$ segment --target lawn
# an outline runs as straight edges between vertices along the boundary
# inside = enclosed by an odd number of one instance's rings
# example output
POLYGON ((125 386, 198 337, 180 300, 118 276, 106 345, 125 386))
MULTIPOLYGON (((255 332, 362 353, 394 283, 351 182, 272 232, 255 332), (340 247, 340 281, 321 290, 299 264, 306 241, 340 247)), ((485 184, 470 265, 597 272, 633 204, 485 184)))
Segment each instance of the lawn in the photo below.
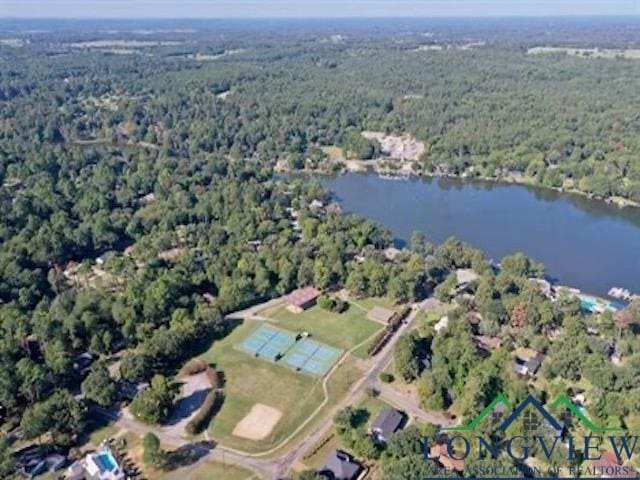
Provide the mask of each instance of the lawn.
POLYGON ((163 472, 149 477, 159 480, 170 480, 178 478, 182 480, 211 480, 215 479, 234 480, 247 480, 254 477, 251 471, 234 466, 228 465, 224 465, 220 463, 211 461, 207 461, 197 465, 195 468, 190 466, 174 470, 167 472, 163 472))
POLYGON ((321 148, 325 154, 327 154, 332 161, 338 161, 343 160, 345 159, 345 155, 343 149, 339 147, 335 146, 326 146, 321 148))
MULTIPOLYGON (((287 367, 252 357, 235 347, 261 322, 246 321, 225 338, 214 343, 211 349, 202 357, 224 372, 226 381, 225 390, 226 399, 220 411, 209 426, 209 432, 214 439, 230 447, 254 452, 267 450, 277 445, 299 426, 320 404, 323 398, 322 379, 295 372, 287 367), (236 437, 232 433, 237 424, 248 414, 255 403, 260 403, 282 411, 282 417, 268 436, 260 441, 236 437)), ((358 372, 351 372, 351 362, 347 362, 336 371, 330 383, 329 392, 355 381, 358 372), (345 375, 349 375, 346 380, 340 381, 345 375)))
MULTIPOLYGON (((273 319, 274 324, 286 329, 296 332, 306 331, 315 339, 337 348, 348 350, 370 338, 384 326, 380 324, 366 319, 367 312, 355 305, 351 304, 346 312, 339 314, 328 311, 315 306, 299 314, 294 314, 287 310, 285 306, 276 306, 259 313, 264 316, 273 319)), ((365 358, 360 348, 355 354, 361 358, 365 358)))

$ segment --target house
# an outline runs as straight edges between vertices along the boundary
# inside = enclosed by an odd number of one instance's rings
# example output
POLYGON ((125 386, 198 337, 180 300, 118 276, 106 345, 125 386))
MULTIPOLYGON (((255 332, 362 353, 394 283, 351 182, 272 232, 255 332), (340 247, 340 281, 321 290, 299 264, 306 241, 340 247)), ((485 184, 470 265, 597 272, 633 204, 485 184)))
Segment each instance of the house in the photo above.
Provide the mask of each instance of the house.
POLYGON ((117 252, 113 251, 109 251, 96 258, 95 262, 98 266, 102 266, 111 258, 117 255, 117 252))
POLYGON ((622 361, 622 352, 619 347, 618 345, 615 345, 611 351, 610 357, 609 357, 611 362, 615 365, 620 365, 622 361))
POLYGON ((490 336, 482 335, 477 335, 473 337, 477 348, 486 352, 490 352, 497 349, 501 346, 502 339, 499 337, 490 336))
POLYGON ((541 293, 547 298, 551 300, 555 300, 557 298, 555 289, 551 283, 547 279, 533 278, 529 278, 529 282, 530 281, 537 284, 539 288, 541 293))
POLYGON ((401 252, 402 251, 394 247, 389 247, 384 250, 384 255, 386 260, 391 261, 395 260, 395 259, 401 252))
POLYGON ((439 333, 448 326, 449 320, 448 316, 444 316, 433 326, 435 333, 439 333))
POLYGON ((318 199, 314 199, 309 205, 309 207, 312 211, 316 212, 320 210, 324 207, 324 203, 318 199))
POLYGON ((169 262, 175 262, 185 250, 184 248, 176 247, 174 248, 168 249, 158 253, 158 258, 164 261, 169 262))
POLYGON ((82 374, 90 367, 94 360, 92 354, 88 352, 83 352, 75 357, 73 363, 73 368, 77 373, 82 374))
POLYGON ((63 455, 57 453, 53 453, 44 458, 47 464, 47 469, 52 472, 57 471, 63 467, 67 462, 67 458, 63 455))
POLYGON ((618 458, 614 453, 608 451, 601 454, 600 458, 592 462, 593 475, 603 478, 628 478, 636 475, 629 475, 618 458))
POLYGON ((523 376, 532 376, 538 371, 544 359, 544 355, 530 348, 518 348, 514 353, 515 356, 514 367, 515 372, 523 376))
POLYGON ((13 458, 18 469, 21 473, 30 478, 45 472, 47 468, 47 463, 39 445, 34 444, 20 449, 13 453, 13 458))
POLYGON ((371 432, 374 438, 378 443, 385 444, 389 441, 391 435, 401 428, 404 418, 404 414, 394 409, 384 409, 378 416, 372 425, 371 432))
POLYGON ((431 447, 430 452, 430 457, 434 459, 443 467, 450 470, 454 470, 458 472, 462 472, 464 470, 465 464, 464 460, 455 459, 451 457, 448 453, 447 445, 443 444, 436 444, 431 447))
POLYGON ((368 312, 367 317, 370 320, 380 323, 384 324, 388 324, 393 317, 395 313, 394 311, 381 307, 375 306, 368 312))
POLYGON ((293 313, 300 313, 309 308, 315 305, 320 293, 317 289, 311 286, 295 290, 287 296, 287 302, 288 304, 287 309, 293 313))
POLYGON ((456 295, 464 292, 470 287, 470 285, 474 282, 479 279, 479 275, 471 269, 457 269, 455 272, 457 282, 457 286, 455 291, 456 295))
POLYGON ((344 452, 337 450, 329 455, 326 459, 324 465, 318 472, 328 480, 353 480, 357 479, 363 470, 362 466, 354 460, 351 456, 344 452))

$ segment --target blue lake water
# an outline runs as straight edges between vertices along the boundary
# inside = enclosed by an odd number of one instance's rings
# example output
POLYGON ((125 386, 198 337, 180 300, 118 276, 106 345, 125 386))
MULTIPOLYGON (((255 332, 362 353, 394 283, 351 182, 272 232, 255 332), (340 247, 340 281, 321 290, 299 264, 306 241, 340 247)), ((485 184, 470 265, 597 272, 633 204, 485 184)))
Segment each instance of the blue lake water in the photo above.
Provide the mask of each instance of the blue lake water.
POLYGON ((348 173, 343 175, 321 178, 322 183, 332 190, 346 212, 353 212, 378 222, 389 228, 400 241, 407 241, 414 230, 422 231, 433 242, 441 242, 451 236, 455 236, 483 250, 491 258, 498 260, 507 254, 520 250, 547 266, 548 274, 563 284, 573 286, 592 294, 605 295, 612 286, 620 286, 640 294, 640 209, 618 207, 580 196, 516 185, 477 181, 441 179, 386 180, 375 174, 348 173))

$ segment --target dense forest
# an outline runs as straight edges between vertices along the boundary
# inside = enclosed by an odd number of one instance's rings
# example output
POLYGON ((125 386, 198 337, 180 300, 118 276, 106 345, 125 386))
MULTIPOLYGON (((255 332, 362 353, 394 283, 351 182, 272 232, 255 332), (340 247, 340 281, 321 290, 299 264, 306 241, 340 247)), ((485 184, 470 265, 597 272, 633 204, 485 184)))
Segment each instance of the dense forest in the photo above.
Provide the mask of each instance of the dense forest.
MULTIPOLYGON (((120 369, 123 378, 136 382, 169 373, 203 343, 227 333, 226 313, 312 283, 323 290, 345 286, 357 295, 389 295, 399 301, 422 299, 456 267, 473 267, 486 272, 477 288, 482 293, 483 333, 494 333, 507 322, 515 302, 527 300, 532 317, 527 343, 543 342, 542 331, 550 324, 570 326, 579 316, 571 304, 551 310, 521 280, 535 271, 495 277, 481 253, 453 241, 436 248, 417 235, 406 252, 390 263, 382 252, 393 240, 388 231, 368 221, 313 204, 330 205, 331 195, 314 182, 275 175, 278 160, 325 159, 321 147, 353 143, 365 129, 412 134, 428 146, 416 170, 497 177, 515 171, 549 187, 571 186, 588 194, 640 201, 640 99, 637 95, 640 61, 578 58, 560 54, 530 56, 526 48, 536 44, 536 34, 513 26, 490 38, 486 26, 473 31, 436 24, 435 34, 405 33, 355 27, 353 33, 292 25, 290 35, 253 27, 249 35, 237 25, 220 33, 121 33, 124 37, 56 27, 41 33, 5 22, 0 51, 0 399, 3 418, 20 426, 26 438, 36 438, 49 431, 55 444, 70 446, 84 427, 85 405, 73 396, 81 388, 89 400, 106 406, 113 401, 113 387, 103 364, 97 362, 86 378, 75 363, 84 351, 96 357, 126 351, 120 369), (420 46, 442 44, 443 50, 420 50, 420 46)), ((475 358, 446 350, 467 348, 468 332, 462 328, 430 346, 444 359, 462 355, 457 369, 435 363, 433 372, 419 379, 431 402, 445 403, 445 382, 458 394, 471 374, 480 383, 485 377, 474 373, 475 358)), ((578 376, 572 352, 598 349, 577 334, 549 349, 557 359, 544 375, 578 376)), ((638 395, 631 369, 601 387, 608 392, 601 417, 608 418, 638 395)), ((591 42, 576 25, 558 34, 558 44, 591 42)), ((609 375, 595 361, 580 368, 594 381, 609 375)), ((464 398, 461 410, 468 414, 481 406, 482 399, 464 398)), ((605 47, 627 39, 629 28, 620 28, 618 37, 604 39, 605 47)), ((378 155, 374 144, 359 146, 364 158, 378 155)), ((629 355, 637 352, 637 344, 625 336, 623 343, 629 355)), ((430 343, 428 335, 414 342, 430 343)))

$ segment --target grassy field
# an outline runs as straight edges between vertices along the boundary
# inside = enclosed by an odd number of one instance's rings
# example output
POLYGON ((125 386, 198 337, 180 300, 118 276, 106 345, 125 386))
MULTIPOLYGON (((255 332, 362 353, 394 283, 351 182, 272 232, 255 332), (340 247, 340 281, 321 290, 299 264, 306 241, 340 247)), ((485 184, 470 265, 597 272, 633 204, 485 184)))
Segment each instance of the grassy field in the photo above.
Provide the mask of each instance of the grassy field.
POLYGON ((324 146, 326 147, 321 147, 321 148, 325 154, 327 154, 332 161, 336 161, 343 160, 345 159, 345 155, 343 149, 339 147, 335 146, 324 146))
MULTIPOLYGON (((224 372, 226 381, 225 390, 226 399, 220 411, 209 427, 209 432, 215 439, 228 446, 254 452, 267 450, 277 445, 294 431, 320 404, 323 398, 322 379, 317 378, 295 372, 284 366, 253 358, 236 347, 260 322, 246 321, 223 340, 215 342, 211 349, 202 357, 224 372), (236 437, 232 433, 237 423, 247 415, 256 402, 281 410, 283 416, 267 438, 257 441, 236 437)), ((331 398, 338 398, 358 376, 358 371, 354 370, 353 362, 348 361, 332 375, 329 390, 331 398)))
POLYGON ((195 468, 191 467, 187 467, 174 470, 167 472, 157 472, 152 476, 148 477, 158 480, 172 480, 178 478, 182 480, 212 480, 216 479, 233 480, 247 480, 251 478, 255 478, 251 471, 240 468, 211 461, 207 461, 199 464, 195 468))
MULTIPOLYGON (((311 308, 299 314, 290 313, 284 306, 279 306, 260 312, 263 316, 273 319, 274 323, 283 328, 298 332, 305 331, 310 333, 312 337, 331 346, 346 350, 350 349, 372 336, 384 326, 366 318, 367 311, 362 309, 352 303, 346 312, 338 314, 327 311, 317 306, 311 308)), ((355 355, 363 358, 362 352, 358 350, 355 355)))

